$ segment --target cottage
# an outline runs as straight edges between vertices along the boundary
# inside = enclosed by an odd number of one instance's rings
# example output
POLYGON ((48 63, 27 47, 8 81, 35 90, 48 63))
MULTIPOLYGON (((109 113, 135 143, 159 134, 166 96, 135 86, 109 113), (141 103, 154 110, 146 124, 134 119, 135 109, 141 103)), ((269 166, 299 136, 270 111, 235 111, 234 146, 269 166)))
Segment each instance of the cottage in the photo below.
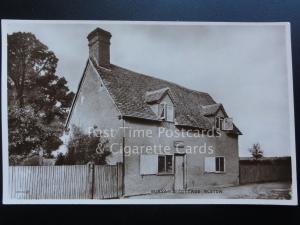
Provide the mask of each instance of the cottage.
POLYGON ((181 191, 216 185, 234 185, 239 183, 239 168, 238 137, 241 133, 228 116, 222 104, 216 103, 209 94, 189 89, 168 81, 137 73, 117 66, 110 63, 110 42, 111 34, 104 30, 97 28, 88 35, 89 49, 89 57, 65 126, 70 128, 73 124, 79 126, 84 130, 88 132, 92 126, 102 130, 115 130, 114 135, 109 136, 109 142, 113 153, 109 160, 109 164, 123 163, 124 185, 123 189, 124 195, 144 194, 159 190, 174 190, 181 191))

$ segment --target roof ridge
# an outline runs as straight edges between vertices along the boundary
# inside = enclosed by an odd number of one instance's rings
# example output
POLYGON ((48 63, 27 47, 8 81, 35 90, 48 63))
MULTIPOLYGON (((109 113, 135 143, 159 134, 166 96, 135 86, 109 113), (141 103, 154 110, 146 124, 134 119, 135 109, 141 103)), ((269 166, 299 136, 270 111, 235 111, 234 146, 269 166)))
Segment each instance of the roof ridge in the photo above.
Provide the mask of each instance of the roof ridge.
POLYGON ((216 104, 204 105, 200 106, 204 108, 215 106, 217 105, 220 106, 223 104, 221 103, 214 103, 216 104))

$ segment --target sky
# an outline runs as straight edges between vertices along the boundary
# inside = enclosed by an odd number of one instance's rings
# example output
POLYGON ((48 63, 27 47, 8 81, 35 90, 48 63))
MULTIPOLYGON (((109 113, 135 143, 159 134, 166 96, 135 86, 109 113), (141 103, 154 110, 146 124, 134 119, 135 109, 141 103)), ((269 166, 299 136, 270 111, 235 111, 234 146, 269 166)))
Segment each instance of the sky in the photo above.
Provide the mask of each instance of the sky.
POLYGON ((98 26, 112 33, 111 44, 111 63, 138 72, 174 82, 192 89, 209 93, 217 103, 222 103, 226 111, 243 134, 239 138, 240 156, 250 156, 248 149, 255 143, 259 142, 266 156, 285 156, 290 155, 290 135, 288 93, 288 77, 287 52, 285 26, 281 25, 194 25, 190 25, 118 24, 97 23, 89 24, 60 24, 28 23, 24 24, 13 22, 6 27, 9 34, 20 31, 25 32, 32 32, 40 41, 48 46, 55 54, 59 60, 57 70, 57 74, 65 77, 71 90, 76 92, 81 77, 88 57, 88 48, 87 35, 98 26))

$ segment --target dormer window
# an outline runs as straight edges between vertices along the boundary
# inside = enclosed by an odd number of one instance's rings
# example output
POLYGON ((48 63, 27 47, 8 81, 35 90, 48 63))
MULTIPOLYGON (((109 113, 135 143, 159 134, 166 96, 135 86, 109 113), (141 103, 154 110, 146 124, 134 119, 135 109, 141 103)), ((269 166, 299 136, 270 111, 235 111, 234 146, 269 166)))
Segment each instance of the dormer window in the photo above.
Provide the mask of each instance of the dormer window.
POLYGON ((170 122, 174 122, 174 102, 169 88, 165 87, 160 89, 151 91, 147 91, 145 94, 145 101, 157 115, 160 120, 162 120, 170 122))
POLYGON ((158 114, 160 118, 161 119, 166 121, 173 122, 174 120, 174 108, 172 104, 168 104, 164 102, 162 103, 160 103, 158 109, 158 114))

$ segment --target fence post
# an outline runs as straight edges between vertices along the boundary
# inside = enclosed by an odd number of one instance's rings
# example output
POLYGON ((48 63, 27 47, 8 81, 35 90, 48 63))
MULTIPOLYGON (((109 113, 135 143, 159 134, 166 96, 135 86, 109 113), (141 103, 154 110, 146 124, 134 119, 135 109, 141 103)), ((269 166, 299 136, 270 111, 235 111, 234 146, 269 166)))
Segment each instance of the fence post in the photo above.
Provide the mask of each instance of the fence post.
POLYGON ((88 172, 89 176, 89 194, 91 199, 93 199, 94 193, 94 186, 95 174, 94 176, 95 172, 95 164, 93 162, 89 162, 88 164, 89 174, 88 172))
POLYGON ((123 176, 123 166, 121 162, 118 162, 117 165, 117 196, 119 197, 123 196, 123 184, 124 186, 123 181, 124 183, 123 176))

